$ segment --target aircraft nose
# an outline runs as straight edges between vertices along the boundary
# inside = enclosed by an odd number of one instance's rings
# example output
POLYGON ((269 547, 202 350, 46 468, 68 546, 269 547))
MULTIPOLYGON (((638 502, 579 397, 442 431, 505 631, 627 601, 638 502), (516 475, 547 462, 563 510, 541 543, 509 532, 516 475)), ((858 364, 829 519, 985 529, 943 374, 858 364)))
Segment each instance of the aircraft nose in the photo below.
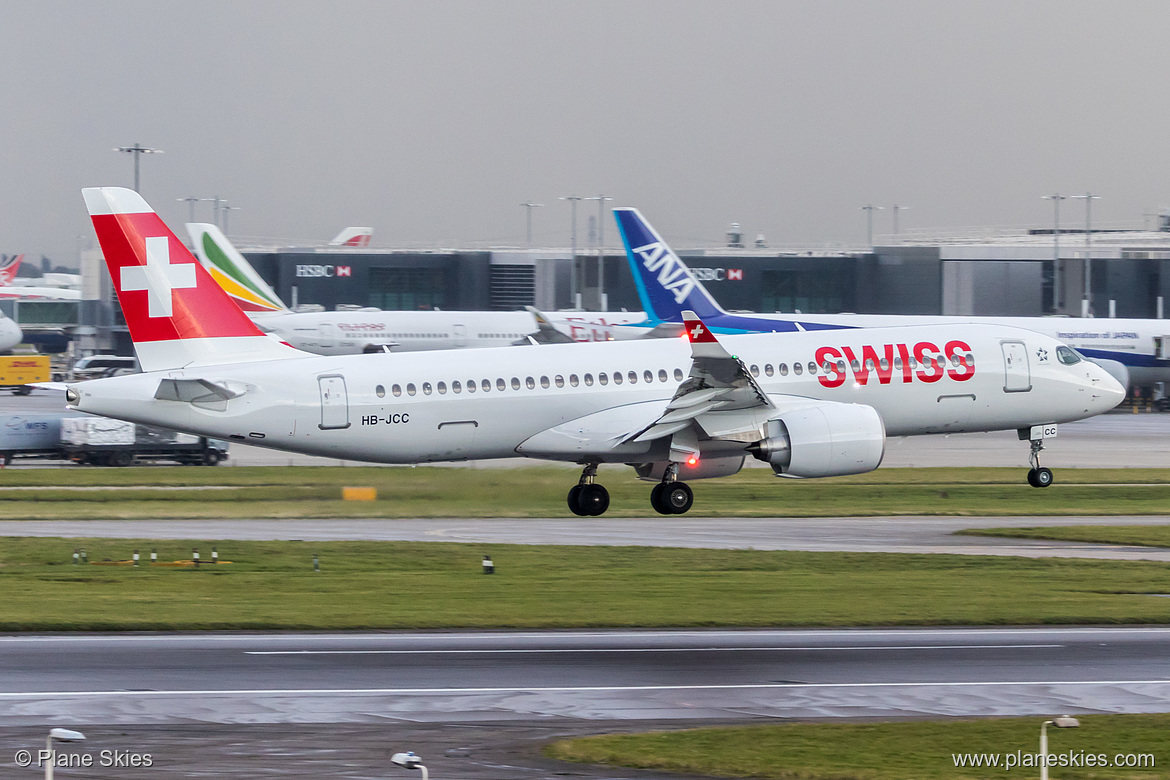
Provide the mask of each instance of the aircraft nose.
POLYGON ((1122 402, 1126 396, 1126 390, 1121 383, 1105 370, 1099 366, 1093 365, 1090 376, 1093 387, 1093 399, 1096 413, 1103 413, 1112 409, 1122 402))

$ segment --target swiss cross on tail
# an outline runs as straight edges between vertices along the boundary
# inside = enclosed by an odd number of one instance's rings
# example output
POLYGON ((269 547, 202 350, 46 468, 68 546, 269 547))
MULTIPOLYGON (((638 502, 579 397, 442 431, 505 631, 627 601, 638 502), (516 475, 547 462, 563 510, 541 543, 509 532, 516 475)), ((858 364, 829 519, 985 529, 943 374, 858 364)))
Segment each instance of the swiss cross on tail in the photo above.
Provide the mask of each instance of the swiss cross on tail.
POLYGON ((300 354, 265 336, 227 295, 136 191, 119 188, 90 188, 82 191, 143 370, 151 371, 209 362, 237 362, 287 357, 300 354))

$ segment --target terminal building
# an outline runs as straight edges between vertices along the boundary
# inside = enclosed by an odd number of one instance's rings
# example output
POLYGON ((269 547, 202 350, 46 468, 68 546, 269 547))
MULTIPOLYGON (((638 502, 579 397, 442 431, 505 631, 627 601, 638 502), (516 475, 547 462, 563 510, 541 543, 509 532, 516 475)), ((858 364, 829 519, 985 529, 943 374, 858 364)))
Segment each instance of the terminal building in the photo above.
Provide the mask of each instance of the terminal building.
MULTIPOLYGON (((1026 234, 906 237, 869 248, 675 247, 677 253, 726 309, 759 312, 910 314, 927 315, 1076 316, 1162 318, 1170 295, 1170 221, 1157 231, 1118 231, 1036 230, 1026 234)), ((623 251, 607 249, 602 276, 597 250, 581 249, 573 263, 568 249, 526 249, 516 248, 415 250, 336 247, 241 247, 241 251, 288 305, 324 308, 369 307, 390 310, 512 310, 532 305, 540 309, 641 310, 635 285, 623 251)), ((107 351, 130 354, 131 347, 99 250, 82 253, 82 300, 44 305, 4 303, 20 324, 35 333, 72 338, 80 352, 107 351)))

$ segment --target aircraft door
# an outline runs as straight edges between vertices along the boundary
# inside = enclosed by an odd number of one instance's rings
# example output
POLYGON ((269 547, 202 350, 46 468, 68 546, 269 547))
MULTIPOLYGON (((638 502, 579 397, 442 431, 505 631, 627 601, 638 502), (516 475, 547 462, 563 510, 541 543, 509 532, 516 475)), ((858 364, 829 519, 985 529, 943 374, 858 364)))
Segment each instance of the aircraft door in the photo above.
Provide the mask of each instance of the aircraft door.
POLYGON ((467 327, 462 324, 454 324, 452 327, 455 347, 463 347, 467 346, 468 340, 467 327))
POLYGON ((1005 364, 1005 379, 1004 392, 1029 392, 1032 388, 1027 350, 1024 342, 1016 341, 1006 341, 1001 343, 1005 364))
POLYGON ((331 375, 318 377, 321 405, 321 421, 318 427, 323 430, 336 429, 344 429, 349 427, 347 391, 344 378, 339 375, 331 375))

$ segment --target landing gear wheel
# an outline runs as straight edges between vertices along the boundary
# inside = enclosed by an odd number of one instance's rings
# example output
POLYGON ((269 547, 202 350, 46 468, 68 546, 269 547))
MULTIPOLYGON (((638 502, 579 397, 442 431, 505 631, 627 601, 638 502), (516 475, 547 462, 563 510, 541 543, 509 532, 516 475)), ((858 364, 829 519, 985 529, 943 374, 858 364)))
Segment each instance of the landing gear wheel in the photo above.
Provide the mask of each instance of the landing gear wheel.
POLYGON ((650 502, 653 509, 660 514, 667 515, 673 513, 664 500, 664 494, 667 488, 667 483, 659 483, 651 490, 650 502))
POLYGON ((573 486, 570 490, 567 497, 567 503, 571 512, 578 516, 587 516, 587 512, 582 509, 579 503, 579 499, 583 486, 578 484, 573 486))
POLYGON ((594 483, 580 486, 580 491, 577 497, 577 504, 583 516, 599 516, 607 510, 610 502, 608 491, 601 485, 594 483))
POLYGON ((1042 488, 1049 487, 1052 483, 1054 478, 1051 470, 1045 467, 1042 467, 1035 470, 1034 475, 1030 473, 1030 483, 1033 487, 1042 488))
POLYGON ((1036 477, 1037 468, 1031 468, 1027 473, 1027 481, 1030 486, 1035 487, 1039 487, 1035 481, 1036 477))
POLYGON ((690 509, 693 503, 693 493, 687 484, 680 482, 668 483, 662 495, 662 503, 669 509, 671 514, 684 514, 690 509))

